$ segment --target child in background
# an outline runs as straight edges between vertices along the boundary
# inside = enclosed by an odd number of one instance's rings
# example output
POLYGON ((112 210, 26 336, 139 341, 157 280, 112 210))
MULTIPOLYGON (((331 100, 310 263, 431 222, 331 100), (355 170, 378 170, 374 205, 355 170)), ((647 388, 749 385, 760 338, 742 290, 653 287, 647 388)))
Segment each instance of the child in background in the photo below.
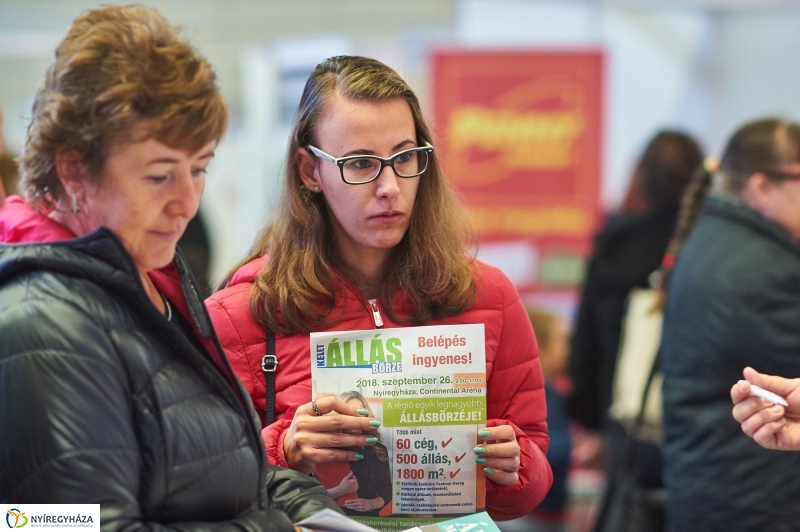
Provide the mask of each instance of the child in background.
POLYGON ((569 383, 566 373, 567 362, 569 351, 569 329, 563 319, 553 313, 531 308, 528 312, 538 342, 540 359, 545 380, 548 433, 550 437, 550 444, 547 457, 553 472, 553 484, 546 497, 531 515, 534 525, 532 529, 538 532, 560 532, 566 530, 567 476, 570 460, 571 444, 569 432, 569 419, 565 410, 564 399, 568 391, 569 383))

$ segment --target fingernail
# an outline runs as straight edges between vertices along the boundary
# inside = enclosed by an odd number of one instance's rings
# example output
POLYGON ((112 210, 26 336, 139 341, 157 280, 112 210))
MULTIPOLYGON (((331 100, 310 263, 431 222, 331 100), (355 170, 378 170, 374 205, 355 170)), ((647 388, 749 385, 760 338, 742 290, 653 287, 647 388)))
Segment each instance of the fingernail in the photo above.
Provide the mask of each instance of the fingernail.
POLYGON ((367 437, 366 439, 366 443, 369 444, 373 444, 378 443, 379 439, 376 437, 367 437))
POLYGON ((365 456, 359 453, 355 453, 354 456, 355 459, 358 460, 362 460, 364 457, 365 456))
POLYGON ((379 427, 381 426, 381 422, 378 420, 371 420, 370 419, 369 424, 371 427, 379 427))
POLYGON ((489 437, 490 435, 490 431, 486 429, 483 429, 478 432, 478 437, 484 439, 489 437))
POLYGON ((479 464, 483 464, 487 463, 487 459, 483 457, 476 457, 475 460, 475 462, 479 464))
POLYGON ((483 468, 483 472, 487 475, 491 475, 490 476, 494 474, 494 472, 492 469, 488 468, 483 468))
POLYGON ((477 454, 481 454, 485 453, 485 448, 481 446, 477 446, 472 450, 477 454))
POLYGON ((361 415, 362 416, 366 416, 370 413, 369 412, 367 409, 363 408, 357 408, 356 410, 357 414, 361 415))

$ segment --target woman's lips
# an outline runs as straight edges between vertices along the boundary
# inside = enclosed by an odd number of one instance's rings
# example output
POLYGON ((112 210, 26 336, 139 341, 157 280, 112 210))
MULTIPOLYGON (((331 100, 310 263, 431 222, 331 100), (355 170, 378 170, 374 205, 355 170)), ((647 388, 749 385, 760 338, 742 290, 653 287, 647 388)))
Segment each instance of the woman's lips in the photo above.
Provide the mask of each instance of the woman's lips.
POLYGON ((401 221, 405 215, 401 212, 397 211, 392 211, 390 212, 385 212, 371 217, 371 220, 381 223, 395 223, 401 221))
POLYGON ((176 230, 177 231, 152 231, 151 233, 158 238, 165 241, 169 242, 173 242, 177 241, 180 237, 180 233, 176 230))

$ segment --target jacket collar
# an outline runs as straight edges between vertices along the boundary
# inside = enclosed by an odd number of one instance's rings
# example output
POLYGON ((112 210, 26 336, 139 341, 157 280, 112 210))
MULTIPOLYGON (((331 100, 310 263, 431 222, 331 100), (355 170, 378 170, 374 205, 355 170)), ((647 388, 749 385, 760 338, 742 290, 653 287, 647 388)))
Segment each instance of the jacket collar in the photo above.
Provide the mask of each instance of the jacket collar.
POLYGON ((738 198, 734 196, 715 194, 707 198, 703 210, 703 214, 726 219, 745 226, 772 240, 793 253, 800 256, 800 244, 790 235, 788 231, 779 224, 765 217, 760 213, 746 205, 738 198))

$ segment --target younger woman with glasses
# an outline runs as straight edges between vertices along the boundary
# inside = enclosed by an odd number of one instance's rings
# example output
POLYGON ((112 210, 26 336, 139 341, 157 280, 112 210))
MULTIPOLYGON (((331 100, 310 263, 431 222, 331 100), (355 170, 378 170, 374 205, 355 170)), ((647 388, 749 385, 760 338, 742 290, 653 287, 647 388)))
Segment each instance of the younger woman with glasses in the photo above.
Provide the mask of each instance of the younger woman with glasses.
POLYGON ((501 272, 468 256, 473 237, 466 216, 446 184, 416 95, 396 72, 376 60, 347 56, 330 58, 319 65, 306 83, 291 136, 279 210, 263 231, 252 252, 229 279, 225 288, 206 301, 233 369, 243 381, 261 414, 265 411, 265 381, 261 366, 267 331, 276 333, 275 353, 281 366, 276 370, 275 421, 262 432, 270 462, 309 474, 321 462, 359 459, 357 453, 345 448, 369 445, 364 434, 349 434, 357 429, 368 431, 377 422, 335 396, 311 403, 309 332, 315 331, 350 330, 404 326, 484 323, 486 337, 488 438, 482 438, 475 459, 487 472, 487 509, 494 519, 511 519, 528 513, 545 496, 553 478, 545 456, 548 444, 543 379, 532 328, 516 289, 501 272), (341 415, 319 417, 334 411, 341 415))

